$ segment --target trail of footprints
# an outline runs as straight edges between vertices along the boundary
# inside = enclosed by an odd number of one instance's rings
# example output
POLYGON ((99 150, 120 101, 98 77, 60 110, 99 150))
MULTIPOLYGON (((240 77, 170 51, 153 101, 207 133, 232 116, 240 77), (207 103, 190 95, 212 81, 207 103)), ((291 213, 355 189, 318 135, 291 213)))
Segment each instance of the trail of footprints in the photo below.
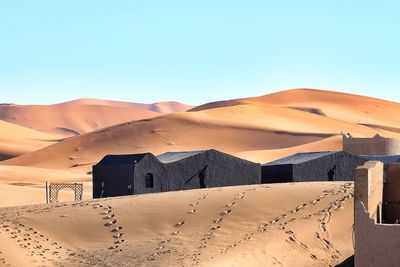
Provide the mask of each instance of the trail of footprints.
MULTIPOLYGON (((186 223, 185 217, 184 219, 178 222, 174 225, 174 231, 167 235, 171 237, 169 237, 159 242, 153 254, 147 257, 147 260, 152 261, 158 260, 162 255, 171 253, 171 249, 167 247, 169 243, 170 244, 172 240, 172 238, 175 238, 180 235, 182 229, 181 229, 186 223)), ((208 195, 208 193, 207 192, 202 195, 194 202, 189 205, 190 209, 187 213, 188 216, 192 216, 196 214, 197 214, 197 207, 201 202, 202 201, 206 199, 208 195)), ((183 264, 183 257, 182 257, 177 260, 182 266, 183 264)))
MULTIPOLYGON (((11 239, 15 240, 20 247, 27 250, 29 256, 36 256, 40 258, 39 263, 45 264, 51 261, 54 265, 58 263, 53 258, 58 259, 61 261, 63 257, 67 257, 72 250, 65 248, 57 242, 51 240, 31 227, 29 227, 21 223, 12 223, 6 220, 0 223, 0 228, 4 233, 8 233, 11 239)), ((33 260, 34 263, 38 263, 38 260, 33 260)), ((3 263, 6 260, 2 259, 3 263)))
MULTIPOLYGON (((344 196, 332 202, 325 208, 315 213, 311 213, 305 216, 304 219, 308 219, 314 216, 319 216, 320 227, 323 232, 327 232, 327 224, 329 223, 332 212, 340 209, 345 202, 353 197, 352 188, 352 183, 345 183, 338 189, 325 190, 321 195, 307 203, 304 203, 285 213, 279 215, 272 219, 260 224, 257 228, 257 231, 246 233, 241 239, 234 242, 220 250, 219 254, 227 253, 229 250, 239 245, 243 241, 249 241, 255 236, 256 232, 261 233, 266 232, 271 227, 278 227, 279 230, 284 230, 287 237, 286 242, 299 246, 303 249, 307 249, 307 245, 298 240, 294 232, 286 229, 289 224, 297 220, 295 217, 291 217, 308 207, 317 205, 322 199, 330 195, 332 196, 342 194, 344 194, 344 196)), ((319 234, 315 236, 321 243, 332 255, 332 259, 337 259, 340 252, 334 248, 332 244, 328 239, 324 238, 319 234)), ((317 261, 316 255, 310 253, 310 257, 317 261)), ((215 258, 218 254, 216 254, 210 258, 215 258)))
POLYGON ((112 245, 107 249, 112 250, 113 250, 117 252, 121 252, 122 250, 120 247, 122 243, 126 242, 123 238, 124 233, 122 231, 123 227, 119 225, 118 226, 118 221, 114 212, 113 208, 110 206, 106 206, 99 204, 94 204, 92 205, 93 209, 97 209, 101 211, 97 214, 101 216, 104 223, 103 225, 109 230, 109 231, 113 239, 113 241, 112 245))
POLYGON ((219 229, 221 228, 221 224, 226 217, 228 215, 231 213, 233 208, 245 197, 246 193, 244 190, 243 192, 234 195, 233 200, 227 204, 225 206, 221 211, 216 218, 213 219, 210 227, 209 231, 204 234, 201 239, 201 243, 193 254, 192 257, 193 261, 196 265, 200 263, 200 258, 203 249, 207 248, 207 243, 215 237, 215 232, 219 229))

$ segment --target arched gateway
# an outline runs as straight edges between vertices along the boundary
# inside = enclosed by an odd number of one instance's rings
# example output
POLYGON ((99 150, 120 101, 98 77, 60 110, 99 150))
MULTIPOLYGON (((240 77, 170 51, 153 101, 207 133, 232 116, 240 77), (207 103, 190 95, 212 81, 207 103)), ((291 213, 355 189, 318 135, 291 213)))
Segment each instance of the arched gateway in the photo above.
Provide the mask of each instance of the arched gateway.
POLYGON ((83 183, 51 183, 49 184, 48 185, 48 193, 49 203, 58 203, 58 194, 59 190, 66 188, 71 188, 74 192, 75 197, 75 201, 80 201, 82 200, 83 192, 83 183))

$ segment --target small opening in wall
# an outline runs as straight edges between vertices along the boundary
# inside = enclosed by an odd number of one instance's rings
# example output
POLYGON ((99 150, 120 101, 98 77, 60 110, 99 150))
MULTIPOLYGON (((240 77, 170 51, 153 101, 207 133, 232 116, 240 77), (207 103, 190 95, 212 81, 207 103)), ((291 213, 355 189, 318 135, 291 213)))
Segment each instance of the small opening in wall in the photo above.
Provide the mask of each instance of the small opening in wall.
POLYGON ((328 181, 334 181, 334 178, 336 173, 337 165, 334 165, 332 169, 329 170, 327 174, 328 176, 328 181))
POLYGON ((200 188, 206 188, 206 180, 208 173, 208 167, 205 167, 199 174, 199 178, 200 188))
POLYGON ((154 186, 154 181, 153 174, 151 173, 147 173, 145 176, 145 187, 148 188, 153 188, 154 186))

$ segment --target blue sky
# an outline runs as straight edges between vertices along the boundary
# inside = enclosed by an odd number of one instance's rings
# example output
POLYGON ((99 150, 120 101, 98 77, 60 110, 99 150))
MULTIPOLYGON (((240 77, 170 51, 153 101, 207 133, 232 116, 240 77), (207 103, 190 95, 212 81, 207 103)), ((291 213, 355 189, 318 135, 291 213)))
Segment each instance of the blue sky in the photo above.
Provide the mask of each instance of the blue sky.
POLYGON ((89 0, 41 1, 1 0, 0 5, 0 102, 26 103, 51 103, 85 97, 141 102, 172 100, 195 104, 216 100, 259 95, 290 88, 303 87, 320 88, 366 95, 400 101, 400 28, 400 1, 350 1, 346 0, 308 1, 266 1, 205 0, 159 1, 148 0, 114 1, 89 0))

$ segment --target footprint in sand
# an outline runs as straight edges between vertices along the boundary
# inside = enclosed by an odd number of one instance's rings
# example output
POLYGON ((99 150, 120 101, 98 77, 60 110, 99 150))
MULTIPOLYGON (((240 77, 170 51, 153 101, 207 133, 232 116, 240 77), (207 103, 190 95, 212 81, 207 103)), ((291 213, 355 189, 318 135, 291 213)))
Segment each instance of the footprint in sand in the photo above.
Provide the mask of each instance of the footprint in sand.
POLYGON ((227 210, 226 210, 220 213, 221 216, 227 215, 228 214, 232 212, 232 211, 233 210, 229 209, 227 210))
POLYGON ((214 226, 209 229, 212 231, 219 229, 220 229, 221 226, 219 225, 215 226, 214 226))
POLYGON ((213 222, 217 224, 221 222, 223 218, 216 218, 218 219, 214 219, 213 222))
POLYGON ((111 230, 111 232, 118 232, 122 230, 124 228, 120 226, 117 227, 111 230))
POLYGON ((102 218, 104 220, 111 219, 115 217, 115 214, 111 214, 111 215, 106 216, 102 218))
POLYGON ((113 235, 113 238, 117 239, 121 237, 123 234, 124 233, 119 233, 115 235, 113 235))
POLYGON ((108 227, 116 224, 117 222, 117 220, 113 220, 113 221, 108 222, 103 225, 107 227, 108 227))
POLYGON ((233 202, 229 204, 226 204, 226 207, 231 207, 237 204, 235 203, 237 202, 233 202))
POLYGON ((183 226, 185 223, 184 219, 183 221, 181 221, 175 224, 175 226, 180 227, 178 226, 183 226))

